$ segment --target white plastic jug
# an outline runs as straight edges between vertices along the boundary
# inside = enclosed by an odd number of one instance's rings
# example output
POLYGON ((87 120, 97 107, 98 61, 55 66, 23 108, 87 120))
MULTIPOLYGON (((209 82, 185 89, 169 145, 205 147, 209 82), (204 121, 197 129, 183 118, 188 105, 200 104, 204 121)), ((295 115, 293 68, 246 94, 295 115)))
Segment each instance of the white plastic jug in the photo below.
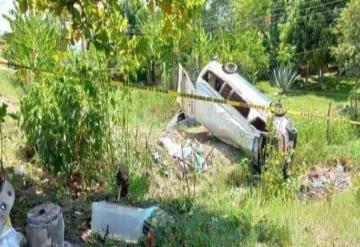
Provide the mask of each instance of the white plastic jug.
POLYGON ((150 217, 154 210, 159 209, 156 207, 152 207, 147 209, 124 206, 113 203, 102 201, 100 202, 94 202, 92 205, 92 214, 91 229, 93 233, 99 233, 103 238, 107 231, 108 233, 107 238, 110 239, 124 241, 128 243, 137 243, 142 234, 144 223, 145 220, 150 217))
POLYGON ((0 236, 0 247, 19 247, 21 239, 19 239, 17 232, 13 229, 15 228, 5 226, 0 236))

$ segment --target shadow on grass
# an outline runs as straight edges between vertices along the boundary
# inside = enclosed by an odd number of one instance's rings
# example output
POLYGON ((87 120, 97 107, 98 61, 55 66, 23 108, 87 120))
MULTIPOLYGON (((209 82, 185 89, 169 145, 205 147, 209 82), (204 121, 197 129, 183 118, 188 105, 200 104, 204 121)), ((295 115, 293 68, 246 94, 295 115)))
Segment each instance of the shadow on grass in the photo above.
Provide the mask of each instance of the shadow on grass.
MULTIPOLYGON (((263 243, 269 246, 290 246, 290 236, 288 227, 278 225, 265 219, 255 222, 250 214, 245 211, 239 214, 222 215, 216 212, 212 212, 200 206, 195 205, 189 200, 185 198, 179 198, 175 200, 158 202, 142 200, 137 206, 147 207, 152 205, 156 205, 162 208, 172 216, 174 221, 155 233, 156 246, 252 246, 257 243, 263 243)), ((26 176, 18 176, 13 173, 12 169, 8 169, 7 172, 9 180, 13 185, 16 190, 16 200, 10 216, 14 227, 19 231, 25 233, 26 220, 26 213, 33 207, 42 203, 51 201, 61 206, 63 210, 65 225, 65 239, 73 243, 79 244, 82 246, 130 246, 123 243, 109 241, 104 245, 99 237, 93 236, 89 237, 87 242, 83 242, 81 238, 82 234, 90 229, 91 215, 91 202, 101 200, 114 201, 115 197, 114 191, 108 191, 104 190, 91 192, 80 195, 77 199, 72 199, 70 192, 57 181, 56 178, 50 179, 48 174, 44 175, 50 180, 40 184, 34 180, 26 176)), ((123 204, 132 204, 126 201, 122 201, 123 204)), ((144 246, 142 241, 138 246, 144 246)))
POLYGON ((337 77, 329 75, 324 77, 323 82, 318 82, 316 77, 310 81, 312 82, 305 82, 305 80, 298 81, 294 86, 289 95, 306 95, 313 94, 317 96, 325 97, 332 100, 337 101, 346 101, 350 92, 354 86, 356 79, 352 78, 342 77, 337 77))
POLYGON ((73 199, 71 192, 61 180, 54 175, 45 172, 36 179, 32 179, 29 175, 25 174, 20 176, 15 174, 13 168, 6 168, 7 178, 13 186, 15 190, 15 201, 10 214, 10 218, 13 226, 16 230, 25 234, 26 230, 26 216, 28 211, 32 208, 42 203, 51 202, 61 206, 64 218, 65 226, 65 239, 71 242, 80 244, 82 243, 81 234, 85 231, 90 228, 91 214, 91 202, 97 200, 106 200, 112 196, 108 193, 103 191, 93 192, 88 192, 81 195, 76 199, 73 199))
POLYGON ((278 225, 264 218, 258 222, 254 222, 252 216, 245 211, 237 215, 233 214, 224 216, 197 206, 192 206, 185 210, 184 209, 188 203, 185 199, 176 199, 178 200, 163 203, 162 207, 166 209, 174 218, 174 224, 168 227, 157 234, 157 246, 253 246, 258 243, 263 243, 269 246, 291 246, 289 229, 285 226, 278 225))

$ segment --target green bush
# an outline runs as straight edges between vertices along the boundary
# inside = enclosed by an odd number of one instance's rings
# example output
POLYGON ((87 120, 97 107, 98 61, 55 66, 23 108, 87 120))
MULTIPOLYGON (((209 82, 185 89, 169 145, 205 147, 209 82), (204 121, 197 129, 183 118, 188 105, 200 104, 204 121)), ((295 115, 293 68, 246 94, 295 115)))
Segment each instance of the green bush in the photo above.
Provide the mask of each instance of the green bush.
MULTIPOLYGON (((78 70, 78 77, 65 76, 61 77, 56 75, 42 74, 28 87, 27 93, 21 100, 22 127, 25 132, 29 146, 34 147, 41 163, 51 170, 65 175, 74 172, 86 173, 86 178, 93 178, 102 168, 107 156, 108 146, 108 105, 109 94, 107 86, 101 81, 99 73, 91 72, 90 62, 99 61, 103 57, 96 55, 91 57, 94 51, 90 51, 85 55, 71 55, 67 62, 62 66, 65 74, 78 70)), ((102 69, 96 66, 97 70, 102 69)))
POLYGON ((30 86, 27 95, 22 98, 21 105, 21 111, 23 119, 22 126, 24 130, 29 144, 34 147, 42 163, 53 171, 69 173, 74 168, 73 165, 77 165, 77 167, 82 169, 89 168, 88 172, 92 172, 97 169, 97 165, 103 161, 104 131, 105 119, 101 88, 89 81, 66 78, 62 79, 54 76, 44 76, 42 79, 30 86))
POLYGON ((229 185, 238 187, 251 184, 252 180, 252 171, 248 160, 246 159, 242 159, 239 165, 238 163, 234 168, 229 174, 227 178, 227 182, 229 185))
POLYGON ((263 170, 261 175, 261 179, 259 191, 261 195, 261 197, 265 202, 269 200, 276 199, 280 199, 284 201, 294 200, 296 196, 296 192, 299 187, 297 174, 292 170, 289 178, 285 179, 283 174, 282 169, 284 162, 283 157, 279 157, 279 158, 270 157, 266 165, 263 170))

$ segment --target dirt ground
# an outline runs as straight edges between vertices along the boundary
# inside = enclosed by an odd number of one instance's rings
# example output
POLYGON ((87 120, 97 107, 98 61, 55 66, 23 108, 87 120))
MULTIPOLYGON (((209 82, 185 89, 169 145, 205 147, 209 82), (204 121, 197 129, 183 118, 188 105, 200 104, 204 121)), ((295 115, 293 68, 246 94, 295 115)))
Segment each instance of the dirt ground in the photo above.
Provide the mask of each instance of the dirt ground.
POLYGON ((7 111, 10 113, 14 113, 18 112, 20 108, 19 106, 19 102, 6 98, 5 96, 1 94, 1 91, 0 93, 0 103, 5 103, 8 107, 7 106, 7 111))

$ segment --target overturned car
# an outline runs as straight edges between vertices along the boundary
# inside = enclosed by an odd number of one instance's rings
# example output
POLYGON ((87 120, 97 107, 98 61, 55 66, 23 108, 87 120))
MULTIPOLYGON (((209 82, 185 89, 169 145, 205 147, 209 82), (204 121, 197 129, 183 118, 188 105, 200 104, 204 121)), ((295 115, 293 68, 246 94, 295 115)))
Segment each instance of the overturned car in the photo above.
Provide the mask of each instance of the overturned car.
MULTIPOLYGON (((286 113, 275 113, 273 117, 273 130, 267 129, 267 123, 271 115, 270 112, 254 107, 246 107, 246 105, 260 105, 266 107, 272 107, 272 102, 237 72, 237 66, 232 63, 223 65, 214 60, 203 68, 196 81, 195 86, 191 81, 186 71, 179 65, 178 85, 178 92, 238 102, 242 102, 245 106, 234 106, 183 97, 176 98, 187 117, 194 118, 211 132, 215 136, 224 142, 242 150, 251 158, 259 169, 264 162, 266 154, 266 146, 270 143, 278 147, 279 153, 286 154, 291 152, 296 146, 297 133, 286 113), (275 140, 270 140, 270 131, 274 131, 276 136, 275 140)), ((286 159, 283 170, 285 176, 287 174, 290 162, 286 159)))

